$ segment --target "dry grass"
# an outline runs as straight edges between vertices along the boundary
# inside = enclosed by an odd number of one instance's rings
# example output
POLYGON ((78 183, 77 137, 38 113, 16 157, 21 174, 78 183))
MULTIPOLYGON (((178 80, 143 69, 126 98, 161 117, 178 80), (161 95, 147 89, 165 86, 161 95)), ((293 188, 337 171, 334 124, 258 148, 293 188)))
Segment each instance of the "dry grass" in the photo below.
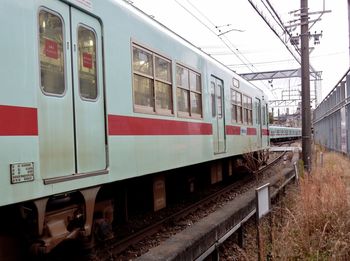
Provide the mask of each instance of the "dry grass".
MULTIPOLYGON (((282 220, 276 220, 273 231, 272 256, 273 260, 350 260, 350 210, 349 203, 350 195, 349 191, 350 185, 350 164, 349 159, 338 154, 330 153, 324 153, 324 164, 323 168, 315 166, 310 176, 306 175, 300 181, 300 187, 293 193, 292 202, 276 211, 283 212, 283 216, 282 220)), ((317 165, 316 160, 314 165, 317 165)))

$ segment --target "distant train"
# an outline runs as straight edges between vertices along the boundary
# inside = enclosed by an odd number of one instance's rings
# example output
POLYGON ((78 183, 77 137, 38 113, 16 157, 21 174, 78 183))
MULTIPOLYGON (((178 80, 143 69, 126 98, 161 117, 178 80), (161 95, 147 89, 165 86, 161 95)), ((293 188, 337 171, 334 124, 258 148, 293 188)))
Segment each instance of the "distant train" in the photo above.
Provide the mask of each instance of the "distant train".
POLYGON ((282 126, 270 125, 269 128, 269 133, 270 141, 284 141, 300 139, 301 137, 301 128, 295 127, 288 127, 282 126))
POLYGON ((350 120, 350 107, 349 103, 350 89, 350 68, 336 85, 314 111, 313 119, 314 141, 319 144, 329 149, 347 154, 350 154, 350 136, 349 132, 350 120))
POLYGON ((0 5, 0 54, 1 58, 0 71, 1 86, 0 107, 0 213, 7 221, 0 224, 0 245, 5 245, 9 238, 20 229, 32 243, 32 249, 37 252, 47 253, 64 240, 92 236, 93 227, 99 226, 101 219, 111 223, 113 216, 126 215, 128 202, 134 197, 140 200, 144 195, 137 189, 132 190, 133 181, 140 180, 141 187, 154 198, 154 211, 166 207, 167 191, 172 188, 169 171, 204 163, 211 167, 208 177, 212 183, 222 181, 224 168, 231 174, 233 166, 241 161, 243 153, 253 152, 257 155, 269 148, 267 95, 224 66, 157 22, 124 1, 108 0, 1 0, 0 5), (19 226, 17 212, 23 222, 19 226), (127 190, 123 181, 129 181, 127 190))

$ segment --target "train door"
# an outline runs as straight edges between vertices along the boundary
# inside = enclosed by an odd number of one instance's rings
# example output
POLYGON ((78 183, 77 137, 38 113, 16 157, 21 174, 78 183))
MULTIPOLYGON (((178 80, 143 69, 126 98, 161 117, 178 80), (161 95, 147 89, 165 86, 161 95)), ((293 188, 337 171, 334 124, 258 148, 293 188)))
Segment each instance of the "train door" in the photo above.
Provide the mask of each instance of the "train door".
POLYGON ((257 131, 256 136, 257 134, 257 145, 260 149, 262 146, 262 121, 261 116, 262 112, 261 105, 261 100, 257 98, 256 99, 256 115, 257 131))
POLYGON ((63 3, 56 1, 42 1, 43 6, 38 10, 38 21, 40 80, 40 88, 38 102, 39 146, 41 175, 46 183, 69 176, 80 177, 76 174, 93 173, 106 169, 106 141, 104 103, 102 76, 101 27, 97 20, 63 3))
POLYGON ((224 100, 223 85, 223 81, 217 78, 212 76, 211 79, 211 100, 212 114, 213 136, 213 141, 214 153, 224 153, 226 150, 225 124, 224 100))
POLYGON ((106 142, 104 103, 102 72, 102 51, 101 30, 100 23, 94 18, 71 7, 71 31, 73 47, 72 50, 73 82, 75 113, 76 151, 77 173, 83 173, 102 170, 106 168, 106 151, 105 140, 106 142))

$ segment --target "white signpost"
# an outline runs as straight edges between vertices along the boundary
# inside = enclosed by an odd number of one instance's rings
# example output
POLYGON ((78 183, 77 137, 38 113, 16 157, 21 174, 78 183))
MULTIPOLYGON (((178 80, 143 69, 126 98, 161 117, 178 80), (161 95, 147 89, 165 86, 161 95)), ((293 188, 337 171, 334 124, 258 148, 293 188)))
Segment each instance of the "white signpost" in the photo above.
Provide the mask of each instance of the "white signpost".
POLYGON ((262 217, 270 212, 271 205, 270 194, 270 184, 268 183, 258 188, 256 188, 256 211, 257 231, 257 235, 258 255, 258 260, 262 260, 261 254, 260 243, 260 236, 259 221, 262 217))
POLYGON ((269 183, 266 184, 256 189, 257 210, 257 215, 258 219, 259 219, 265 215, 270 211, 270 198, 269 183))

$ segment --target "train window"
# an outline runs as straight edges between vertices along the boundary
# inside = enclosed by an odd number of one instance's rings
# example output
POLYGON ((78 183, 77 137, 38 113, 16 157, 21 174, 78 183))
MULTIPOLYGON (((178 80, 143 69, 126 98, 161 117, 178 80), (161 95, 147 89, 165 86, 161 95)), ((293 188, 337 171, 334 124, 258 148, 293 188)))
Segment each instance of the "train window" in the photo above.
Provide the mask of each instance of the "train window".
POLYGON ((242 94, 238 92, 231 89, 231 100, 232 110, 232 114, 231 118, 233 122, 235 122, 242 123, 243 121, 242 101, 242 94))
POLYGON ((237 110, 237 122, 241 122, 242 124, 243 120, 242 107, 242 94, 237 92, 236 98, 237 110))
POLYGON ((238 80, 234 78, 232 78, 232 83, 234 87, 239 88, 239 80, 238 80))
POLYGON ((223 114, 222 101, 222 85, 220 84, 218 84, 219 93, 217 95, 217 101, 218 105, 217 103, 218 109, 218 117, 221 118, 222 118, 223 114))
POLYGON ((154 89, 153 84, 153 80, 146 77, 141 76, 137 75, 134 75, 134 92, 135 104, 138 105, 154 108, 153 99, 154 94, 153 89, 154 89))
POLYGON ((164 83, 159 81, 155 81, 156 102, 156 111, 163 110, 168 111, 170 114, 172 111, 172 91, 171 84, 164 83))
POLYGON ((156 56, 155 59, 155 74, 156 78, 162 81, 166 82, 171 83, 171 65, 170 61, 164 59, 160 57, 156 56))
POLYGON ((97 98, 97 79, 96 56, 96 37, 94 32, 90 29, 83 26, 78 26, 78 52, 79 84, 79 89, 81 97, 85 99, 94 100, 97 98))
POLYGON ((191 110, 192 114, 202 115, 202 103, 201 94, 196 93, 192 92, 191 93, 191 110))
POLYGON ((133 47, 133 77, 135 110, 141 112, 146 112, 164 114, 173 114, 172 85, 171 61, 152 52, 135 45, 133 47))
POLYGON ((196 115, 200 117, 202 116, 202 103, 201 84, 201 78, 199 74, 192 71, 190 71, 190 88, 191 96, 191 116, 196 115))
POLYGON ((176 66, 177 94, 177 101, 179 116, 202 117, 202 103, 201 82, 201 78, 199 74, 189 69, 179 65, 176 66))
POLYGON ((212 113, 212 117, 216 117, 216 106, 215 91, 215 83, 213 82, 211 82, 211 97, 212 113))
POLYGON ((52 95, 63 95, 65 91, 65 61, 63 45, 63 22, 61 17, 45 10, 41 10, 39 13, 39 29, 40 49, 39 53, 40 63, 40 68, 41 88, 44 93, 52 95))
POLYGON ((265 106, 262 106, 263 118, 262 117, 263 121, 263 125, 266 125, 266 110, 265 106))
POLYGON ((201 93, 201 85, 200 76, 197 74, 193 72, 190 72, 190 89, 198 93, 201 93))
POLYGON ((178 111, 186 114, 189 115, 189 102, 188 91, 178 88, 177 89, 177 97, 178 111))
POLYGON ((146 51, 139 48, 134 47, 133 50, 133 66, 134 72, 136 72, 147 75, 148 76, 153 76, 153 63, 152 54, 147 52, 146 51))
POLYGON ((268 104, 266 104, 266 123, 268 126, 269 122, 269 115, 268 104))
POLYGON ((184 89, 189 89, 189 82, 188 80, 189 70, 183 67, 177 66, 176 69, 176 79, 178 87, 180 87, 184 89))
POLYGON ((190 116, 189 93, 190 95, 189 86, 189 79, 188 81, 189 74, 189 70, 183 67, 177 66, 176 67, 176 72, 177 92, 177 102, 179 114, 183 115, 190 116))
POLYGON ((248 107, 247 109, 248 103, 248 97, 244 95, 243 96, 243 122, 246 124, 248 124, 248 107))
POLYGON ((243 115, 244 123, 251 125, 253 124, 252 119, 252 98, 251 98, 247 96, 243 95, 243 115))
POLYGON ((260 103, 260 99, 259 101, 257 98, 258 102, 255 102, 256 116, 256 124, 259 124, 260 126, 261 122, 261 112, 260 103))
POLYGON ((236 122, 237 121, 236 104, 235 106, 236 96, 236 91, 235 91, 231 89, 231 118, 232 122, 236 122))
POLYGON ((168 113, 172 113, 173 109, 172 96, 172 85, 171 80, 172 82, 171 71, 171 62, 158 56, 155 56, 155 79, 156 77, 155 83, 156 111, 162 110, 168 113))

